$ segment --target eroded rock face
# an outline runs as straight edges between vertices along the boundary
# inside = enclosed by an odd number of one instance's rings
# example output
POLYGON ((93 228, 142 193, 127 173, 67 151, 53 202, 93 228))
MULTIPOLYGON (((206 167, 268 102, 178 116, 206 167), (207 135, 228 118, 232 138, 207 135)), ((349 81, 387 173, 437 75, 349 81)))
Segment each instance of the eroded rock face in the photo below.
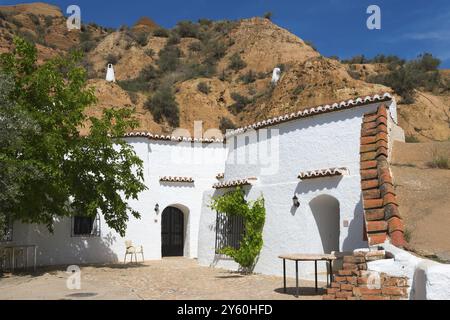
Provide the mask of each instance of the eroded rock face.
MULTIPOLYGON (((388 87, 365 82, 370 75, 386 72, 386 66, 379 64, 352 65, 352 69, 336 60, 327 59, 297 36, 265 19, 251 18, 231 23, 223 31, 216 34, 215 39, 225 45, 225 54, 217 63, 217 74, 208 78, 178 79, 174 87, 180 111, 180 126, 192 130, 194 120, 204 121, 204 129, 219 128, 221 119, 226 118, 236 126, 241 126, 274 116, 304 109, 314 106, 361 96, 392 91, 388 87), (238 54, 246 65, 238 71, 229 70, 230 57, 238 54), (236 112, 230 108, 235 102, 236 93, 246 99, 246 105, 236 112), (271 82, 271 76, 274 68, 280 68, 281 76, 275 87, 271 82), (201 81, 209 84, 211 90, 207 95, 196 88, 201 81), (359 81, 350 76, 349 72, 359 72, 359 81)), ((84 32, 89 33, 90 48, 84 63, 88 68, 90 78, 103 88, 101 79, 105 79, 105 69, 113 56, 116 81, 135 79, 145 67, 151 65, 157 68, 158 54, 166 46, 167 38, 153 36, 151 31, 158 26, 149 18, 141 18, 130 31, 125 29, 113 31, 94 25, 84 25, 84 32), (145 32, 149 33, 147 45, 140 45, 132 38, 133 33, 145 32)), ((65 18, 59 8, 45 4, 35 4, 0 7, 1 11, 20 22, 20 29, 9 19, 0 25, 0 52, 10 52, 12 48, 12 36, 21 32, 29 33, 34 37, 44 39, 37 44, 39 63, 66 52, 72 48, 80 48, 80 31, 68 31, 65 18), (44 29, 44 34, 39 34, 36 22, 28 13, 33 13, 39 20, 40 29, 44 29)), ((449 95, 436 96, 429 93, 419 93, 417 103, 400 107, 400 124, 405 130, 407 135, 416 136, 420 141, 437 140, 447 140, 450 136, 449 95)), ((120 96, 132 96, 139 111, 140 129, 168 133, 174 130, 166 122, 157 124, 150 113, 142 107, 150 92, 128 94, 125 90, 120 96)), ((193 64, 204 65, 204 53, 192 51, 190 46, 201 43, 196 38, 182 38, 176 46, 182 51, 181 64, 186 66, 193 64)), ((99 95, 99 105, 91 107, 94 111, 110 104, 99 95)), ((115 86, 111 96, 122 90, 119 86, 115 86)))

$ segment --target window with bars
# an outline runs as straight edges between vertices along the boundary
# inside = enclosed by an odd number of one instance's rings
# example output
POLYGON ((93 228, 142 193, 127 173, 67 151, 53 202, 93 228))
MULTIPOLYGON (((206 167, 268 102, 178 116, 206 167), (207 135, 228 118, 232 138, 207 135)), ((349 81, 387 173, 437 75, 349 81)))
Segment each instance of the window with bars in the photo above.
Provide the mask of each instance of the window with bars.
POLYGON ((0 242, 9 242, 13 240, 13 224, 10 218, 8 220, 3 230, 1 230, 0 235, 0 242))
POLYGON ((221 213, 217 213, 216 222, 216 235, 215 250, 216 254, 220 254, 221 250, 227 247, 235 248, 236 250, 240 248, 240 243, 245 233, 244 220, 242 216, 230 216, 221 213))
POLYGON ((95 218, 82 216, 74 216, 72 219, 72 236, 75 237, 100 237, 100 218, 98 214, 95 218))

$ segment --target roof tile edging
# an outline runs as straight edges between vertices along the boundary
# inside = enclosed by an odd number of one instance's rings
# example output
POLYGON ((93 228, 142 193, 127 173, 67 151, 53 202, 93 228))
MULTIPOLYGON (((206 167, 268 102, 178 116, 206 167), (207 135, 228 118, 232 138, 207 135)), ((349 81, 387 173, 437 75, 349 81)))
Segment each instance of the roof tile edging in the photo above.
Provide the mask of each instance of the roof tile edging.
POLYGON ((404 225, 399 210, 389 164, 388 159, 388 145, 389 141, 388 130, 388 110, 384 104, 378 108, 377 113, 371 113, 364 115, 361 131, 361 144, 360 155, 361 167, 361 182, 364 206, 364 227, 370 246, 384 243, 388 237, 393 245, 399 247, 403 247, 407 244, 404 238, 404 225))
POLYGON ((303 118, 325 113, 356 107, 372 103, 389 101, 393 99, 392 95, 386 92, 386 93, 379 95, 377 94, 372 96, 360 97, 336 103, 323 105, 318 106, 296 112, 275 117, 254 123, 243 127, 228 131, 225 135, 225 138, 237 135, 245 132, 249 130, 254 130, 286 122, 300 118, 303 118))
POLYGON ((389 101, 395 99, 388 93, 384 93, 380 95, 376 94, 371 96, 361 97, 344 101, 313 107, 288 114, 286 114, 261 121, 239 128, 227 132, 222 139, 214 138, 197 138, 178 136, 153 134, 147 131, 135 131, 127 133, 122 138, 142 137, 154 140, 180 142, 215 143, 225 143, 227 138, 233 136, 240 134, 252 129, 254 130, 274 125, 301 118, 347 109, 372 103, 389 101))

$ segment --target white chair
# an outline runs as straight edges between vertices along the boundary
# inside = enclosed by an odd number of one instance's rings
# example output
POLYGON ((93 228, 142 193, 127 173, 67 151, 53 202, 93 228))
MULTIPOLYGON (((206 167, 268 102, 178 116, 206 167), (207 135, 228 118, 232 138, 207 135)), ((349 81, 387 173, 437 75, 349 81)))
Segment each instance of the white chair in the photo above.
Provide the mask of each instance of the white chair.
POLYGON ((131 262, 133 262, 133 256, 134 254, 136 264, 137 262, 137 254, 140 254, 142 257, 142 261, 144 261, 144 255, 143 246, 134 246, 132 242, 133 241, 127 240, 126 242, 125 240, 126 254, 125 252, 124 265, 126 262, 127 255, 130 255, 131 257, 131 262))

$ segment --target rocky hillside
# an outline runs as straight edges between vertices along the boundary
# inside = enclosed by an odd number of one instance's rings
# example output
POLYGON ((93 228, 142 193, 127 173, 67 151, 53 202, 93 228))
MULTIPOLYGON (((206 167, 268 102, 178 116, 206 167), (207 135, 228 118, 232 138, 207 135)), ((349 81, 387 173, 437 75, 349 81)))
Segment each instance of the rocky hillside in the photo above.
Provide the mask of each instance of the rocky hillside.
MULTIPOLYGON (((100 114, 103 108, 114 107, 135 107, 140 123, 139 130, 147 130, 157 133, 169 133, 178 126, 192 130, 194 120, 202 120, 204 129, 219 128, 223 130, 282 113, 297 110, 306 107, 375 93, 392 92, 390 88, 379 84, 369 83, 364 75, 383 72, 386 66, 373 64, 354 67, 334 59, 325 58, 312 47, 296 36, 274 24, 269 19, 254 18, 237 21, 211 21, 204 18, 197 23, 181 22, 171 30, 163 29, 148 18, 142 18, 132 27, 122 27, 117 30, 106 29, 95 24, 83 25, 81 31, 67 31, 65 19, 59 8, 46 4, 35 4, 0 7, 0 52, 11 51, 13 35, 19 35, 36 43, 40 62, 73 49, 80 49, 85 52, 84 66, 88 69, 89 84, 95 87, 99 102, 89 110, 89 114, 100 114), (117 83, 107 83, 104 79, 108 62, 114 64, 117 83), (277 87, 270 84, 272 70, 276 67, 282 68, 282 75, 277 87), (355 68, 362 74, 355 78, 355 68)), ((421 93, 415 104, 400 107, 401 121, 408 134, 419 139, 446 140, 450 137, 449 124, 448 96, 437 96, 427 92, 421 93)))

